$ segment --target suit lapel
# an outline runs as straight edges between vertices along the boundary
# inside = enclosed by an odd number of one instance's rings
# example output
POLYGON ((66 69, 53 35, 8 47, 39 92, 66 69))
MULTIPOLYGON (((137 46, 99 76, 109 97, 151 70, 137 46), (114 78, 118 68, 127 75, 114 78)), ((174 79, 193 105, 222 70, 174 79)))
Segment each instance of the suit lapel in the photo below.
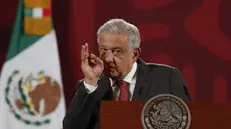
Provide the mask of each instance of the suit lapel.
POLYGON ((147 64, 146 64, 140 59, 138 59, 137 64, 138 64, 137 73, 137 78, 135 86, 135 88, 132 100, 140 100, 145 99, 145 96, 148 91, 150 87, 150 84, 148 78, 148 68, 147 64))
POLYGON ((112 98, 112 91, 110 85, 110 81, 108 77, 104 75, 103 75, 98 82, 98 86, 99 86, 95 92, 95 94, 94 92, 96 98, 94 99, 99 100, 103 99, 107 100, 111 100, 112 98))

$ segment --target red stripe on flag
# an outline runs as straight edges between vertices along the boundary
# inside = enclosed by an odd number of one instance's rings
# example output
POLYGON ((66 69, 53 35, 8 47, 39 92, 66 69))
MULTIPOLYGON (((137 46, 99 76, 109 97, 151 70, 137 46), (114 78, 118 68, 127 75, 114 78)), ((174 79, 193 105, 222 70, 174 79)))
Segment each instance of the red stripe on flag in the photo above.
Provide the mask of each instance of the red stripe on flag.
POLYGON ((218 76, 213 80, 215 81, 214 84, 214 100, 218 102, 226 102, 227 100, 228 95, 227 91, 228 93, 227 79, 224 75, 220 75, 218 76))
POLYGON ((48 9, 43 9, 43 15, 44 17, 51 16, 51 9, 50 8, 48 9))

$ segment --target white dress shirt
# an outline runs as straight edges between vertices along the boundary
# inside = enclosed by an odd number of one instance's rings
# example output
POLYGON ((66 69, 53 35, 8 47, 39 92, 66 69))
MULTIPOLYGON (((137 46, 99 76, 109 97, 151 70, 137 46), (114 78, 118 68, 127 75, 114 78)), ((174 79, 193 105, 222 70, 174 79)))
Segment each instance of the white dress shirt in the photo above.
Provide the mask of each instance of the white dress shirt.
MULTIPOLYGON (((137 75, 136 73, 137 69, 137 65, 136 61, 133 65, 132 69, 131 70, 125 77, 123 80, 126 82, 127 82, 129 90, 129 100, 131 100, 132 99, 135 87, 136 79, 137 75)), ((119 99, 120 90, 118 86, 116 86, 116 83, 110 78, 109 77, 110 81, 110 82, 113 92, 114 99, 117 100, 119 99)), ((90 94, 96 90, 98 86, 94 86, 87 84, 84 80, 84 85, 87 90, 88 94, 90 94)))

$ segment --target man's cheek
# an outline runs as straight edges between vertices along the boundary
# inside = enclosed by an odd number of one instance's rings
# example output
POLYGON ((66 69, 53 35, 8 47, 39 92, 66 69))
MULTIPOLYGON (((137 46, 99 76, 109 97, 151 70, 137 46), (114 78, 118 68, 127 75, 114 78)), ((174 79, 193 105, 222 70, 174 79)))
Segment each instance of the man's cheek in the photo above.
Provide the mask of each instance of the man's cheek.
POLYGON ((114 59, 117 66, 123 65, 124 61, 124 60, 121 59, 117 57, 117 58, 114 59))

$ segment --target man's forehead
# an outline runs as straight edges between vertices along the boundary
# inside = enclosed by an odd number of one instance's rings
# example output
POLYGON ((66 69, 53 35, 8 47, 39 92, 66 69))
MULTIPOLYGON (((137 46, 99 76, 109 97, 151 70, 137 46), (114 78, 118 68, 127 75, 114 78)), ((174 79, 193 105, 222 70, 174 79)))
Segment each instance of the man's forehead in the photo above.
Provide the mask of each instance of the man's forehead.
POLYGON ((115 42, 105 43, 101 43, 103 42, 99 43, 99 47, 106 48, 110 48, 108 49, 115 48, 121 48, 125 47, 124 43, 115 42))
POLYGON ((102 33, 100 36, 99 41, 99 45, 104 46, 109 46, 113 45, 114 47, 114 45, 119 46, 123 46, 128 44, 128 39, 126 34, 109 33, 108 33, 102 33))

